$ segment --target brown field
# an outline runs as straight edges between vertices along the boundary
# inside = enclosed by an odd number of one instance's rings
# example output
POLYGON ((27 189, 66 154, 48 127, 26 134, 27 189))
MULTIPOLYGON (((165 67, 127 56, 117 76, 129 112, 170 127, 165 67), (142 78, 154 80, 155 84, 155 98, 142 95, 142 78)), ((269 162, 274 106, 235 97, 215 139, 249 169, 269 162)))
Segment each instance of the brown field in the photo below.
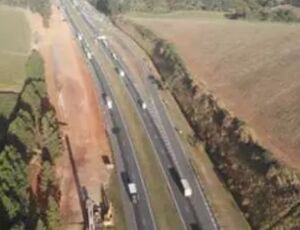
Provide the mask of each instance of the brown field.
POLYGON ((130 15, 130 19, 154 31, 157 35, 174 43, 179 53, 183 58, 196 81, 205 83, 208 89, 214 93, 223 106, 245 121, 255 132, 258 140, 275 154, 277 158, 282 160, 296 169, 300 162, 300 157, 298 153, 300 146, 300 74, 299 70, 300 62, 300 25, 293 24, 265 23, 241 21, 232 21, 221 18, 219 14, 215 17, 201 13, 197 15, 195 11, 190 17, 186 13, 176 14, 176 20, 172 14, 168 16, 130 15))

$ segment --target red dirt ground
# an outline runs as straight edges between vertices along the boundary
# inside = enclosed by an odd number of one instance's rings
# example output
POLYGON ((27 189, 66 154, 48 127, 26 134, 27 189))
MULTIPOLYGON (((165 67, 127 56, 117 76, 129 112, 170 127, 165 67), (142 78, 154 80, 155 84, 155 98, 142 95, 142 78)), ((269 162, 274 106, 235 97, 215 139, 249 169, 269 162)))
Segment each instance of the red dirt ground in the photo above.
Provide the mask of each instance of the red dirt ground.
MULTIPOLYGON (((107 154, 110 155, 110 150, 107 138, 105 134, 105 127, 103 115, 99 108, 99 103, 93 81, 89 73, 86 65, 70 29, 67 23, 62 20, 63 18, 57 7, 53 7, 51 20, 49 29, 44 29, 41 23, 41 18, 37 15, 29 15, 32 23, 32 31, 36 42, 35 46, 42 54, 45 60, 46 74, 46 79, 49 97, 57 112, 58 119, 62 122, 67 123, 62 128, 63 135, 68 135, 71 145, 76 170, 79 177, 80 186, 85 186, 90 197, 95 201, 99 201, 100 197, 100 185, 108 183, 109 173, 102 162, 101 155, 107 154)), ((66 149, 58 163, 57 173, 60 180, 62 197, 60 205, 63 225, 63 229, 83 229, 78 223, 82 223, 82 215, 77 191, 69 155, 66 149)))

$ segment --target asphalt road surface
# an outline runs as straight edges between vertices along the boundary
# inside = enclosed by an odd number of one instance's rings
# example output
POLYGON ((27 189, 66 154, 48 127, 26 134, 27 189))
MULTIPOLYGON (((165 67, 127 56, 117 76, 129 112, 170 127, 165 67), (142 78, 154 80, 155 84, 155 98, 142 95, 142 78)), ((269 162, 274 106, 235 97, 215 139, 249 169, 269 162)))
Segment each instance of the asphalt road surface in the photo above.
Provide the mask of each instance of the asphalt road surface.
POLYGON ((136 106, 137 110, 154 147, 160 159, 162 167, 168 180, 178 209, 185 225, 186 229, 196 230, 197 229, 217 229, 214 218, 211 213, 204 196, 188 160, 185 156, 184 150, 181 146, 180 141, 173 126, 168 117, 163 104, 159 98, 156 86, 150 78, 147 79, 148 89, 151 91, 153 106, 148 103, 148 109, 142 109, 142 101, 149 101, 149 100, 142 98, 131 80, 129 72, 127 68, 119 57, 117 59, 112 56, 112 51, 103 45, 103 48, 111 58, 118 69, 122 69, 125 73, 123 80, 136 106), (180 181, 181 177, 188 180, 193 192, 192 196, 188 198, 184 197, 180 181))
MULTIPOLYGON (((126 73, 123 79, 129 93, 136 104, 136 108, 142 120, 153 145, 160 159, 162 167, 167 177, 172 190, 176 205, 184 222, 186 229, 204 229, 213 230, 218 229, 216 222, 202 189, 196 176, 185 153, 177 133, 169 117, 162 101, 161 101, 157 87, 149 76, 153 75, 150 70, 146 70, 147 74, 144 76, 148 91, 151 95, 151 99, 147 98, 142 98, 136 87, 131 80, 132 76, 122 60, 119 56, 113 56, 114 51, 110 48, 101 44, 103 50, 119 70, 122 70, 126 73), (180 178, 184 178, 188 180, 193 192, 192 196, 188 198, 184 197, 180 182, 180 178), (145 110, 141 106, 141 101, 151 102, 152 106, 145 110)), ((95 25, 92 19, 97 17, 95 12, 92 11, 84 13, 86 20, 90 24, 90 28, 96 32, 99 27, 108 25, 104 23, 95 25)), ((142 59, 140 62, 141 68, 146 69, 142 59)), ((103 19, 98 21, 100 22, 104 20, 103 19)))
MULTIPOLYGON (((159 96, 158 88, 148 76, 152 75, 150 70, 145 70, 145 80, 147 88, 150 93, 150 98, 143 98, 134 84, 130 72, 120 57, 117 58, 113 56, 114 51, 100 43, 100 47, 106 54, 114 65, 125 72, 123 79, 125 85, 131 97, 135 104, 136 109, 146 130, 150 140, 159 158, 160 164, 164 172, 175 203, 186 229, 205 229, 212 230, 219 229, 199 183, 190 164, 189 160, 186 156, 181 144, 180 140, 159 96), (193 192, 192 197, 184 197, 180 181, 181 177, 188 180, 193 192), (141 105, 142 100, 148 103, 147 109, 143 109, 141 105)), ((96 23, 94 19, 97 18, 98 13, 92 10, 90 11, 81 11, 80 13, 83 19, 95 36, 101 35, 98 29, 108 24, 106 23, 101 23, 103 16, 96 23)), ((142 59, 140 62, 141 68, 146 69, 142 59)))
MULTIPOLYGON (((155 222, 150 205, 149 200, 143 179, 135 157, 134 149, 128 133, 127 128, 114 100, 110 87, 105 78, 105 76, 100 67, 100 66, 95 57, 91 57, 89 60, 97 78, 101 92, 102 100, 105 103, 108 96, 112 102, 112 108, 107 110, 106 115, 110 116, 111 133, 116 137, 112 139, 112 144, 118 145, 113 147, 116 151, 115 156, 118 162, 117 165, 122 168, 118 170, 121 186, 126 189, 122 191, 125 191, 127 196, 122 195, 123 201, 126 205, 124 208, 125 212, 129 212, 133 209, 134 215, 125 215, 131 220, 127 220, 128 224, 128 229, 133 229, 155 230, 156 228, 155 222), (136 184, 138 192, 138 198, 136 203, 132 202, 128 189, 128 182, 132 182, 136 184), (130 202, 127 201, 129 197, 130 202)), ((72 26, 72 29, 75 35, 79 32, 84 33, 78 25, 75 18, 70 12, 70 5, 64 1, 63 1, 65 8, 66 15, 69 19, 72 26)), ((86 52, 86 41, 80 41, 84 52, 86 52)))

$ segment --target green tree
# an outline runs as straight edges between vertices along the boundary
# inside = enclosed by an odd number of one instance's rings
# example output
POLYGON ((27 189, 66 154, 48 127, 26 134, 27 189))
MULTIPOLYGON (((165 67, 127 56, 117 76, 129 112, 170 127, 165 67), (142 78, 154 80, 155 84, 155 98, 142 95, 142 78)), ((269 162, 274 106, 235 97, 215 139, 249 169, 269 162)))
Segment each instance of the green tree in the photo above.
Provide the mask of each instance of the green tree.
POLYGON ((59 229, 60 224, 59 207, 54 197, 50 196, 49 195, 48 201, 48 205, 46 213, 46 217, 47 225, 48 230, 55 230, 59 229))
POLYGON ((49 25, 49 21, 51 14, 51 5, 50 0, 29 0, 29 6, 32 11, 35 12, 39 13, 42 16, 44 25, 46 27, 50 26, 49 25))
POLYGON ((29 185, 27 179, 27 167, 20 154, 15 147, 11 146, 6 146, 0 155, 0 209, 4 211, 4 213, 7 223, 14 219, 18 219, 22 217, 25 217, 28 212, 29 203, 28 200, 28 191, 29 185))
POLYGON ((29 57, 26 64, 26 76, 30 78, 33 78, 44 79, 44 74, 45 70, 44 67, 44 63, 43 59, 41 55, 38 51, 34 50, 29 57))
POLYGON ((30 114, 30 113, 22 109, 20 109, 17 114, 17 117, 10 123, 8 132, 16 136, 20 142, 26 146, 27 152, 32 152, 32 151, 36 146, 35 147, 34 136, 34 123, 30 114))
POLYGON ((42 166, 42 170, 41 171, 39 184, 40 190, 42 193, 46 193, 47 189, 54 183, 55 174, 51 165, 49 162, 50 161, 44 161, 42 166))
POLYGON ((20 222, 20 223, 13 224, 13 226, 9 229, 12 230, 25 230, 26 229, 24 223, 20 222))
POLYGON ((46 230, 46 227, 43 221, 39 218, 36 226, 35 230, 46 230))
POLYGON ((53 110, 50 110, 46 113, 45 113, 41 120, 42 131, 43 135, 43 146, 47 149, 49 156, 48 155, 49 159, 53 164, 55 160, 61 153, 62 147, 59 129, 59 127, 56 120, 55 113, 53 110))
POLYGON ((107 15, 113 15, 119 13, 119 5, 118 0, 98 0, 96 4, 96 8, 100 11, 107 15))

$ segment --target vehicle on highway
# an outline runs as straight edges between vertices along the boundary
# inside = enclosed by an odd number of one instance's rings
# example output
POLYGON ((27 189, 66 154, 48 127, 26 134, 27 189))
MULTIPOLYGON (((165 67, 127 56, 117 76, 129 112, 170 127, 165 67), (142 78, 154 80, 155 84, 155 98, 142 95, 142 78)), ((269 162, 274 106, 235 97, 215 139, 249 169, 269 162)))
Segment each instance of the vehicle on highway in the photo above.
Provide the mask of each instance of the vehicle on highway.
POLYGON ((114 60, 117 60, 118 58, 116 54, 114 53, 112 53, 112 56, 114 60))
POLYGON ((108 96, 105 97, 106 104, 108 108, 108 109, 112 109, 113 108, 113 104, 111 98, 108 96))
POLYGON ((147 109, 147 104, 144 102, 142 102, 142 107, 144 110, 147 109))
POLYGON ((187 179, 181 179, 181 184, 183 188, 183 192, 185 197, 189 197, 192 196, 192 189, 187 179))
POLYGON ((103 40, 101 41, 107 40, 107 37, 104 35, 101 35, 97 36, 98 41, 99 40, 103 40))
POLYGON ((92 54, 88 48, 86 47, 84 47, 84 51, 88 59, 91 60, 92 58, 92 54))
POLYGON ((131 199, 133 203, 137 203, 138 200, 137 195, 137 189, 136 184, 131 182, 132 183, 128 183, 128 189, 131 199))
POLYGON ((78 40, 81 41, 83 40, 83 35, 82 34, 78 32, 77 35, 78 40))
POLYGON ((125 77, 125 73, 121 68, 120 70, 117 66, 116 69, 116 70, 120 77, 125 77))

